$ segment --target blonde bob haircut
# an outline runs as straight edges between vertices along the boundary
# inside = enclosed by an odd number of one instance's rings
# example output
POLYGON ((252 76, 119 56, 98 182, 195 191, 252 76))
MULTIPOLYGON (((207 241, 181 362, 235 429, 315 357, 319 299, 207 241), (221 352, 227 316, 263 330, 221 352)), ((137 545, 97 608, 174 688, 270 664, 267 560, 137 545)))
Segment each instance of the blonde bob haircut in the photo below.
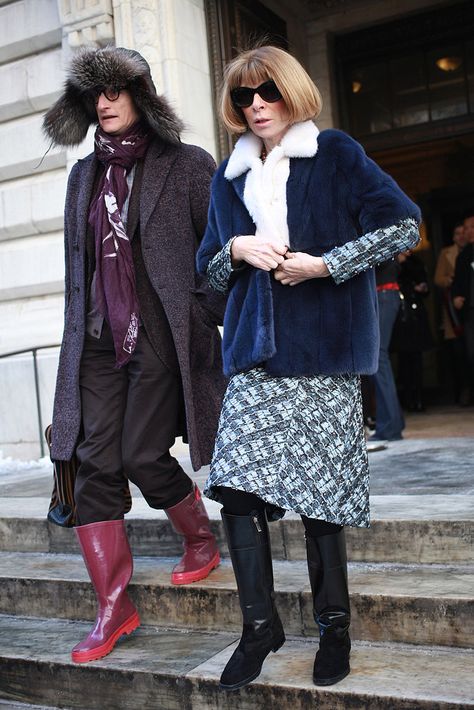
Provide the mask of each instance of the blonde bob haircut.
POLYGON ((220 103, 220 113, 225 126, 230 134, 241 134, 247 130, 248 126, 241 109, 234 107, 230 91, 241 86, 258 85, 268 80, 273 80, 280 91, 289 113, 291 124, 316 118, 321 111, 322 101, 319 91, 306 71, 296 59, 284 50, 274 46, 261 46, 241 53, 227 65, 224 71, 224 77, 220 103))

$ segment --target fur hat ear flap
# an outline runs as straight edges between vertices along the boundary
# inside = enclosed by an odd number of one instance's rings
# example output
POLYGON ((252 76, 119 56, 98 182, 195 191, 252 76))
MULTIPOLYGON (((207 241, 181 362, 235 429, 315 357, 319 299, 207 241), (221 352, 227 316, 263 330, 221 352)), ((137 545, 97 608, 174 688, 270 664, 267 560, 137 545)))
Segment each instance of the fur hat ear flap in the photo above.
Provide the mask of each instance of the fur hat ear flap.
POLYGON ((154 133, 165 142, 177 145, 180 141, 180 133, 184 128, 184 124, 179 118, 171 106, 164 97, 150 92, 146 84, 140 81, 134 84, 131 91, 136 107, 143 116, 154 133))
POLYGON ((96 113, 92 106, 88 109, 88 103, 84 99, 84 95, 68 81, 65 86, 65 92, 47 112, 44 117, 42 126, 44 134, 56 145, 73 146, 80 144, 86 137, 89 127, 92 123, 97 121, 96 113))

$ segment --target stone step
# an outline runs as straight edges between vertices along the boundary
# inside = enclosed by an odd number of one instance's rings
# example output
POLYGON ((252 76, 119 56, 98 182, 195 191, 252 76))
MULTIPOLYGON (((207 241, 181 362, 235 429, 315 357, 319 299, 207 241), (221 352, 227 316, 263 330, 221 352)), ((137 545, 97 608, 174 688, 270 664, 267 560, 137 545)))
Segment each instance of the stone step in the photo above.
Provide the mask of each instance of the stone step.
MULTIPOLYGON (((469 647, 474 643, 474 566, 412 566, 353 563, 349 567, 349 584, 351 596, 353 638, 361 640, 469 647)), ((144 624, 208 631, 239 630, 241 617, 233 572, 230 561, 226 560, 203 582, 177 587, 170 584, 170 572, 177 558, 160 558, 142 557, 136 559, 130 593, 138 608, 144 624)), ((0 613, 41 617, 51 616, 68 619, 93 619, 95 615, 95 598, 81 556, 28 553, 0 553, 0 613)), ((316 635, 316 628, 312 616, 312 603, 306 565, 303 561, 274 561, 276 599, 287 633, 305 636, 316 635)))
MULTIPOLYGON (((0 699, 0 710, 59 710, 58 708, 54 708, 50 706, 38 705, 34 705, 12 701, 5 701, 0 699)), ((0 693, 1 691, 1 685, 0 687, 0 693)))
POLYGON ((0 616, 0 695, 3 699, 80 710, 122 710, 136 708, 143 710, 254 710, 258 708, 276 708, 300 710, 316 707, 321 710, 467 710, 474 707, 474 651, 399 644, 354 643, 351 658, 351 674, 335 686, 318 688, 312 684, 312 665, 317 645, 316 641, 290 638, 276 654, 270 654, 258 679, 240 691, 226 693, 218 688, 219 676, 236 643, 236 634, 223 633, 187 632, 143 626, 119 642, 113 653, 102 660, 76 666, 70 660, 70 649, 88 630, 88 624, 51 619, 36 619, 0 616))
MULTIPOLYGON (((412 564, 443 564, 474 563, 474 497, 462 496, 425 496, 401 495, 397 496, 375 496, 372 502, 373 520, 371 530, 346 528, 349 559, 355 562, 382 562, 412 564)), ((38 515, 38 511, 47 510, 47 500, 40 501, 27 498, 10 498, 0 502, 0 550, 15 552, 51 552, 78 553, 78 548, 73 531, 49 524, 43 515, 38 515)), ((134 513, 127 517, 127 527, 134 555, 176 556, 181 552, 181 541, 172 529, 163 511, 150 510, 142 501, 134 501, 134 513)), ((301 560, 306 558, 303 528, 299 516, 288 514, 283 520, 270 526, 273 555, 275 559, 301 560)), ((206 500, 212 522, 212 528, 217 537, 221 551, 225 556, 227 552, 218 505, 206 500)))

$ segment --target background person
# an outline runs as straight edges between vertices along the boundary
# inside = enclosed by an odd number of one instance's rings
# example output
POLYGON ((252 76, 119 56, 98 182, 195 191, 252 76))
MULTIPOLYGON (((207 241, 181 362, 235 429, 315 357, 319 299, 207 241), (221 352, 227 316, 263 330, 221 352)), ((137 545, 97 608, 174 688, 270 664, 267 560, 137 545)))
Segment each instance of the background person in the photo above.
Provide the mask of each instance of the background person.
POLYGON ((372 378, 374 386, 376 407, 375 418, 375 432, 368 437, 368 450, 377 450, 387 441, 401 440, 405 423, 397 392, 389 351, 393 330, 400 307, 400 297, 398 279, 400 267, 397 259, 391 259, 378 264, 375 269, 376 287, 378 310, 379 334, 380 333, 378 367, 372 378))
POLYGON ((272 565, 267 520, 281 517, 286 509, 300 513, 305 527, 309 576, 312 588, 314 617, 320 628, 320 643, 312 676, 317 685, 333 684, 349 674, 350 620, 344 525, 369 526, 368 470, 360 392, 359 374, 375 372, 378 354, 378 329, 374 275, 371 266, 417 244, 419 210, 366 155, 359 144, 337 129, 319 132, 313 121, 322 107, 319 92, 301 65, 284 50, 268 46, 242 53, 226 67, 220 114, 229 132, 241 135, 229 159, 224 161, 213 179, 208 227, 198 253, 198 268, 218 291, 228 292, 223 347, 225 372, 231 377, 225 397, 206 494, 224 504, 222 516, 238 588, 244 626, 240 643, 222 673, 221 686, 232 691, 257 678, 265 657, 284 643, 284 632, 274 602, 272 565))
POLYGON ((474 400, 474 215, 470 215, 463 221, 464 233, 467 241, 466 245, 456 260, 455 272, 451 291, 454 306, 459 313, 463 326, 463 335, 467 362, 466 373, 467 371, 468 389, 467 396, 463 404, 471 404, 474 400))
POLYGON ((421 259, 409 250, 398 255, 397 259, 400 265, 398 280, 400 288, 400 294, 401 304, 392 334, 391 350, 398 353, 398 382, 401 389, 400 397, 404 408, 410 411, 421 412, 425 410, 423 394, 423 352, 432 348, 434 343, 424 302, 429 292, 427 272, 421 259))
POLYGON ((225 381, 221 371, 220 340, 216 324, 223 313, 223 299, 209 291, 203 279, 195 274, 195 254, 206 225, 210 181, 215 167, 212 158, 202 149, 180 143, 181 123, 164 98, 156 93, 147 62, 137 52, 122 48, 80 51, 71 62, 63 95, 44 117, 44 130, 56 145, 79 145, 91 124, 97 124, 94 153, 76 163, 69 177, 65 211, 66 291, 65 325, 57 379, 52 430, 52 458, 68 461, 76 448, 79 464, 75 489, 78 541, 98 599, 97 622, 87 638, 73 649, 72 659, 81 663, 109 654, 120 635, 132 631, 139 623, 138 613, 125 592, 132 573, 132 560, 123 518, 123 489, 125 476, 138 486, 151 508, 164 509, 177 532, 184 535, 185 554, 171 575, 176 585, 204 578, 219 562, 219 554, 198 489, 169 451, 179 433, 189 439, 191 459, 195 470, 210 460, 225 381))
POLYGON ((462 405, 464 401, 469 395, 466 379, 467 367, 464 343, 462 336, 462 326, 459 315, 452 302, 451 286, 454 278, 455 266, 457 258, 467 242, 463 224, 461 223, 456 225, 453 231, 452 244, 441 249, 437 261, 434 276, 434 282, 442 291, 442 308, 441 327, 443 334, 444 365, 450 376, 450 382, 452 389, 452 395, 454 402, 462 405))

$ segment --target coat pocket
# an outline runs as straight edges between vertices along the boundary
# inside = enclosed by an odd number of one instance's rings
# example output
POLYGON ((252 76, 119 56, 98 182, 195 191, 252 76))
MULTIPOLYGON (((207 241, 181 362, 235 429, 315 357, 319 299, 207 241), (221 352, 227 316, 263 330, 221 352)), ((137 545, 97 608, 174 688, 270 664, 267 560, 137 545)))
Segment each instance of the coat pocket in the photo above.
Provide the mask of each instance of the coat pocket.
POLYGON ((195 293, 191 293, 190 302, 190 361, 192 369, 206 369, 214 367, 220 364, 220 355, 221 341, 217 325, 209 311, 201 305, 200 301, 195 293))

